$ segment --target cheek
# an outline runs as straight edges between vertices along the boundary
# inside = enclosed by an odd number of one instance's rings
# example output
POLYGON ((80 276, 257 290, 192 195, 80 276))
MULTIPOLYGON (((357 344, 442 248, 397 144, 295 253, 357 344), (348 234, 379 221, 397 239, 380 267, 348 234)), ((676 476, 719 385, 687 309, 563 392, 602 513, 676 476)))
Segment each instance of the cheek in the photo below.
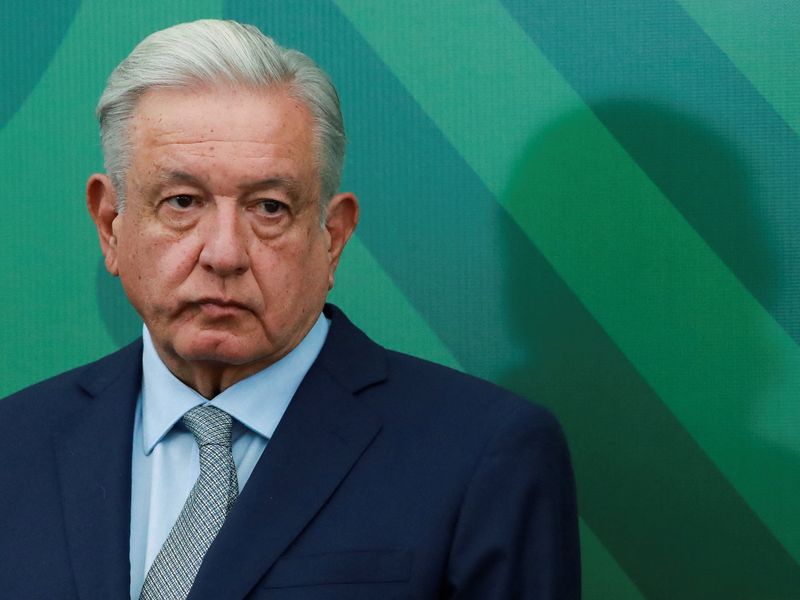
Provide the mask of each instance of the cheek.
POLYGON ((294 263, 297 267, 299 276, 303 279, 306 285, 310 289, 316 289, 318 281, 326 278, 329 268, 329 258, 324 237, 319 229, 314 229, 306 234, 305 242, 301 250, 298 251, 294 257, 294 263))
POLYGON ((299 257, 297 280, 302 280, 302 289, 298 290, 301 296, 300 303, 315 309, 319 304, 320 309, 329 291, 329 281, 331 268, 329 255, 325 246, 321 244, 315 244, 299 257))
POLYGON ((328 255, 323 245, 304 237, 301 243, 263 249, 253 261, 253 269, 268 306, 278 304, 288 308, 317 303, 320 295, 327 291, 327 280, 329 269, 328 255))
POLYGON ((126 289, 131 288, 131 294, 141 297, 149 297, 148 301, 156 303, 170 299, 166 297, 158 298, 157 294, 169 294, 182 281, 186 278, 193 268, 193 252, 190 244, 156 239, 147 239, 143 238, 136 241, 134 247, 120 257, 120 277, 126 289))
POLYGON ((167 242, 153 245, 151 251, 154 256, 153 262, 162 277, 170 276, 180 279, 185 279, 194 268, 197 263, 199 251, 195 242, 191 239, 186 239, 179 242, 167 242))

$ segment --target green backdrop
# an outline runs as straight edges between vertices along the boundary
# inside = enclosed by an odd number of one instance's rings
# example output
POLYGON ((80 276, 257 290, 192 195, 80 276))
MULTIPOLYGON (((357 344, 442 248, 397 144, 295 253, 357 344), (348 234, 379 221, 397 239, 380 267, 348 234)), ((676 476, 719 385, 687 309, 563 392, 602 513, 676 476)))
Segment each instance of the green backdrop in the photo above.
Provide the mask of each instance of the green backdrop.
POLYGON ((573 453, 579 490, 586 599, 783 599, 800 598, 800 393, 800 2, 757 0, 423 0, 183 0, 3 0, 0 45, 0 171, 4 208, 0 226, 2 360, 0 364, 0 396, 106 353, 136 337, 140 326, 115 281, 105 274, 82 195, 86 176, 102 167, 93 109, 108 73, 145 34, 173 23, 204 17, 228 17, 256 24, 283 44, 303 49, 330 72, 341 94, 350 142, 344 185, 362 198, 363 220, 343 259, 333 297, 375 340, 487 378, 554 409, 564 425, 573 453))

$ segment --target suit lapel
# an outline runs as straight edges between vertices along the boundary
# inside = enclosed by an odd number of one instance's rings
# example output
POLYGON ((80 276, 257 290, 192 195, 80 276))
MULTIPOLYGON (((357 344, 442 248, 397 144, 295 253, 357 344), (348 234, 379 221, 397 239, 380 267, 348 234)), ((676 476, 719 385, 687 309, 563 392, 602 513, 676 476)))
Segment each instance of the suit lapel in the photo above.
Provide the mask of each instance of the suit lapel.
POLYGON ((79 596, 82 600, 129 597, 129 554, 131 466, 132 435, 135 405, 141 379, 141 343, 136 343, 88 368, 81 383, 85 405, 54 434, 66 535, 79 596))
POLYGON ((239 599, 245 596, 312 519, 347 475, 380 430, 380 420, 355 394, 364 387, 386 378, 384 351, 368 340, 337 311, 329 307, 334 319, 325 346, 292 400, 272 439, 205 559, 188 600, 239 599), (363 359, 356 368, 344 366, 349 348, 349 358, 363 359))

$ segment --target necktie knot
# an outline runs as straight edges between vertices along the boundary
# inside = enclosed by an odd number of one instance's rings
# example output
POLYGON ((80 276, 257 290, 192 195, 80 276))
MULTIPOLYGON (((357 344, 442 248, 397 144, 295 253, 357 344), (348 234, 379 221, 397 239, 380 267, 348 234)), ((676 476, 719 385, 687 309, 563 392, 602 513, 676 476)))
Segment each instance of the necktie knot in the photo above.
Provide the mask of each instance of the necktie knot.
POLYGON ((219 445, 227 448, 231 447, 232 417, 227 413, 209 404, 205 404, 192 409, 185 414, 182 419, 183 423, 194 436, 199 447, 210 445, 219 445))

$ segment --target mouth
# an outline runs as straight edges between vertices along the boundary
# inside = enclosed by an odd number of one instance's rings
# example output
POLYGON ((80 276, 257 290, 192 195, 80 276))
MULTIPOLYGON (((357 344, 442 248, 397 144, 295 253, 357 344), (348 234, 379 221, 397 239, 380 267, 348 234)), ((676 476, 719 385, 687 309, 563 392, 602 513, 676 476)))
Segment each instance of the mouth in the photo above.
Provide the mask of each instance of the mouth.
POLYGON ((242 311, 249 311, 249 307, 242 303, 232 299, 228 299, 208 297, 198 299, 193 303, 205 314, 212 317, 219 317, 232 316, 242 311))

